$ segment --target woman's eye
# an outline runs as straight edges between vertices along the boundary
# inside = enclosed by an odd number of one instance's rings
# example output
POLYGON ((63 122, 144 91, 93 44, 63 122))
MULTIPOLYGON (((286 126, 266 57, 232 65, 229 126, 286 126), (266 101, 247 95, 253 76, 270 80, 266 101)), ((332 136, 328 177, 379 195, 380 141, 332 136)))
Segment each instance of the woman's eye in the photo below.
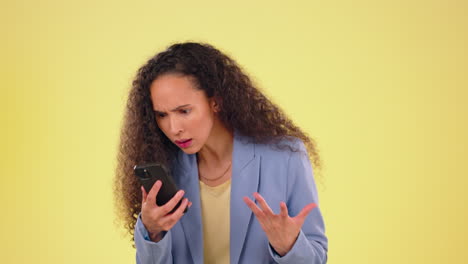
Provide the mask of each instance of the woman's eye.
POLYGON ((182 109, 179 111, 183 114, 187 114, 190 113, 190 109, 182 109))
POLYGON ((166 114, 164 113, 156 113, 156 117, 158 118, 162 118, 166 116, 166 114))

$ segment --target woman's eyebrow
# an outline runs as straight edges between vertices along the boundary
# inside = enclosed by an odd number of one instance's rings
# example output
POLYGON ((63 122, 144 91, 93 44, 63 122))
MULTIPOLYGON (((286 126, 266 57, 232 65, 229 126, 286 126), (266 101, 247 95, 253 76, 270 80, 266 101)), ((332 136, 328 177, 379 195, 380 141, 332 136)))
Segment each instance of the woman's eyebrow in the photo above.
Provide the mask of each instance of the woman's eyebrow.
MULTIPOLYGON (((178 106, 175 108, 169 111, 174 112, 180 109, 181 108, 187 107, 191 105, 189 104, 184 104, 186 105, 182 105, 178 106)), ((154 109, 154 112, 159 113, 164 113, 164 112, 157 110, 154 109)))

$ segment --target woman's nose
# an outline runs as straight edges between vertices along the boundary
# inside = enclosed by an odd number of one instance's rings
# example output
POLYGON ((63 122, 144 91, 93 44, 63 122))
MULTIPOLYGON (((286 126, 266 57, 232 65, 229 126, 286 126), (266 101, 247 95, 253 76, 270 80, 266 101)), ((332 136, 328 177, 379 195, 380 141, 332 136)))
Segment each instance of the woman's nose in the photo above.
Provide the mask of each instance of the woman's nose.
POLYGON ((173 117, 171 118, 170 119, 170 132, 174 134, 178 134, 183 131, 182 130, 181 122, 179 121, 177 117, 173 117))

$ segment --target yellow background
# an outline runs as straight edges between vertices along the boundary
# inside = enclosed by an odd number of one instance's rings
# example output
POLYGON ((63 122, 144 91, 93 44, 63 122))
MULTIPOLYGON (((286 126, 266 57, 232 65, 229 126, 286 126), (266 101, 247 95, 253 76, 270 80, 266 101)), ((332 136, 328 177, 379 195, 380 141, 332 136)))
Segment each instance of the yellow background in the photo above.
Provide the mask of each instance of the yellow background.
POLYGON ((83 1, 2 1, 0 15, 0 46, 1 198, 0 263, 134 263, 135 252, 121 227, 114 226, 112 181, 118 137, 126 95, 136 71, 147 59, 173 42, 190 40, 209 42, 235 58, 267 94, 318 142, 325 165, 319 191, 329 239, 329 263, 468 263, 467 168, 468 4, 463 0, 409 1, 335 0, 331 1, 83 1))

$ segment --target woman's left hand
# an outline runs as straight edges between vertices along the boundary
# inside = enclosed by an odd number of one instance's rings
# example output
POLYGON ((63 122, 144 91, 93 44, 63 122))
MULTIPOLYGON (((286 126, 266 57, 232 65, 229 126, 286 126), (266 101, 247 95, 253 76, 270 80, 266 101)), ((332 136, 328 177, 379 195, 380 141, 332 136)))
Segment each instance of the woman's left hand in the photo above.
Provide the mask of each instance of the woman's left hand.
POLYGON ((260 208, 250 199, 244 196, 243 200, 256 216, 263 230, 264 230, 271 245, 280 256, 284 256, 293 246, 298 236, 302 226, 308 214, 317 206, 315 203, 311 203, 305 206, 297 216, 293 217, 289 216, 287 207, 285 203, 281 201, 280 206, 281 210, 279 214, 274 214, 273 212, 264 199, 259 193, 253 193, 254 197, 260 203, 260 208))

